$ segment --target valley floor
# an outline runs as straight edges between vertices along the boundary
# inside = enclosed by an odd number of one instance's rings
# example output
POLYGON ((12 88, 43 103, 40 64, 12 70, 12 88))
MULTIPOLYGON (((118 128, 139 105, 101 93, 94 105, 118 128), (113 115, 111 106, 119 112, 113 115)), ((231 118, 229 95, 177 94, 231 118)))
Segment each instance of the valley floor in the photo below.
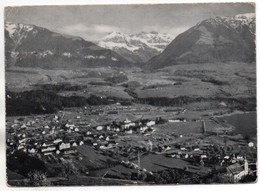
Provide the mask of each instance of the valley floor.
POLYGON ((65 71, 59 70, 55 71, 26 68, 10 68, 6 70, 6 104, 7 110, 6 127, 8 183, 15 186, 64 185, 100 185, 133 184, 169 184, 220 183, 251 182, 255 181, 257 153, 256 142, 256 96, 255 65, 244 63, 222 63, 222 65, 211 64, 176 66, 150 72, 135 68, 123 71, 117 68, 96 68, 85 70, 65 71), (244 174, 238 179, 230 172, 230 168, 235 168, 244 174), (248 172, 243 168, 248 165, 248 172), (43 178, 34 178, 38 176, 43 178))

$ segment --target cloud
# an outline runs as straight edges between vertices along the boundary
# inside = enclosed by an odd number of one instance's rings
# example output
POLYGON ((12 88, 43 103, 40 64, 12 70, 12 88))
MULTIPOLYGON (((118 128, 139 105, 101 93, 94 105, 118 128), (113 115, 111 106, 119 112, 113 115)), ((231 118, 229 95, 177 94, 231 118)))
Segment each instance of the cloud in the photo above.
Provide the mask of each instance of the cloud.
POLYGON ((87 25, 83 24, 79 23, 81 24, 69 25, 65 26, 58 29, 57 28, 57 32, 77 36, 79 36, 87 40, 92 41, 96 41, 102 38, 106 35, 112 32, 122 32, 128 34, 135 34, 141 32, 148 32, 155 31, 161 33, 167 33, 173 37, 174 38, 175 37, 189 28, 187 27, 172 27, 156 25, 146 25, 138 28, 134 28, 130 29, 131 28, 125 28, 111 25, 99 24, 93 24, 87 25))
POLYGON ((155 25, 151 25, 149 26, 143 26, 142 28, 143 32, 148 32, 155 31, 161 33, 167 33, 173 36, 176 36, 185 31, 190 27, 171 27, 165 26, 155 25))
POLYGON ((112 32, 117 31, 121 31, 120 28, 116 27, 116 26, 100 24, 92 24, 87 26, 83 24, 74 24, 76 25, 71 25, 62 27, 58 29, 59 32, 72 35, 79 36, 80 36, 86 39, 87 40, 96 40, 103 37, 105 35, 112 32))

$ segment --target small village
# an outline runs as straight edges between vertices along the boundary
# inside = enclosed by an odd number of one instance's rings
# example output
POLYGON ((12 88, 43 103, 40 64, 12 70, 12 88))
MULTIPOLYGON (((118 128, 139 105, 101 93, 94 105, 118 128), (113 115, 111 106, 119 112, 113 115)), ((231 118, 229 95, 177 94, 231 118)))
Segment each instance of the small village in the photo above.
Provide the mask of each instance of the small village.
MULTIPOLYGON (((7 157, 17 151, 23 152, 41 159, 47 159, 46 161, 50 163, 56 162, 77 157, 81 161, 85 156, 79 152, 80 148, 84 147, 95 150, 103 155, 112 157, 113 165, 122 165, 129 169, 134 169, 152 176, 155 172, 151 169, 146 169, 142 163, 142 157, 152 154, 173 160, 180 160, 185 161, 186 166, 178 165, 172 167, 203 176, 212 173, 220 173, 232 182, 238 182, 247 175, 251 173, 255 173, 255 163, 254 159, 240 152, 246 147, 254 151, 256 148, 252 142, 245 144, 244 143, 232 146, 227 146, 220 144, 216 144, 202 137, 210 137, 211 135, 207 134, 206 126, 204 120, 200 121, 201 127, 201 134, 192 136, 181 134, 162 135, 156 128, 161 124, 165 124, 187 123, 186 119, 180 118, 175 118, 166 120, 159 117, 155 119, 144 119, 133 121, 126 119, 123 121, 114 121, 108 124, 103 124, 91 126, 82 120, 82 116, 78 115, 72 120, 63 120, 64 112, 59 112, 54 115, 31 116, 25 119, 19 118, 12 121, 7 120, 7 157), (251 169, 248 161, 250 159, 251 169)), ((87 170, 82 173, 86 176, 91 176, 91 170, 87 170)), ((106 165, 111 167, 111 164, 106 165)), ((94 112, 100 112, 99 110, 94 112)))

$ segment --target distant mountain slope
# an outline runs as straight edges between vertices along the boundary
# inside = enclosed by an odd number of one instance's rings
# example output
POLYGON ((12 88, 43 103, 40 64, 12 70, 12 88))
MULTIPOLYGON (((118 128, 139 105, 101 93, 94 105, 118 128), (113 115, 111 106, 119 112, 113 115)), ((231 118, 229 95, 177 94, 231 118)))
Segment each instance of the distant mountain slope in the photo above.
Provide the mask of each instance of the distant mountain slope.
POLYGON ((28 24, 17 24, 6 22, 5 25, 5 47, 6 65, 8 66, 12 65, 26 67, 55 68, 64 68, 85 67, 108 66, 114 66, 123 67, 131 65, 128 61, 116 53, 110 50, 98 46, 91 42, 85 40, 79 37, 74 37, 53 32, 47 29, 28 24))
POLYGON ((98 45, 105 48, 108 48, 116 52, 128 60, 132 62, 145 62, 147 61, 154 56, 157 55, 162 52, 167 45, 172 41, 172 37, 169 35, 165 33, 161 34, 158 33, 153 31, 154 32, 147 33, 143 32, 136 34, 127 35, 120 32, 113 32, 109 34, 97 42, 98 45))
POLYGON ((255 61, 255 14, 243 14, 232 17, 216 17, 218 18, 204 20, 193 27, 177 36, 162 53, 148 61, 146 66, 150 68, 163 68, 161 67, 177 64, 199 63, 214 62, 237 61, 250 62, 255 61))

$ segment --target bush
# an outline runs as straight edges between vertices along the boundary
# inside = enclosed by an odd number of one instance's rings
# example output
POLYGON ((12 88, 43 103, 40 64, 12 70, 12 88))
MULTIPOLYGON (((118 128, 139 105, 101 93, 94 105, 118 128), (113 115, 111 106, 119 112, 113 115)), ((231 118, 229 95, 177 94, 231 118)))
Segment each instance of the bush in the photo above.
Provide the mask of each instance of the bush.
POLYGON ((51 182, 47 179, 46 174, 41 172, 42 171, 38 171, 34 170, 36 171, 31 171, 28 175, 29 180, 28 185, 31 186, 50 186, 51 184, 51 182))

